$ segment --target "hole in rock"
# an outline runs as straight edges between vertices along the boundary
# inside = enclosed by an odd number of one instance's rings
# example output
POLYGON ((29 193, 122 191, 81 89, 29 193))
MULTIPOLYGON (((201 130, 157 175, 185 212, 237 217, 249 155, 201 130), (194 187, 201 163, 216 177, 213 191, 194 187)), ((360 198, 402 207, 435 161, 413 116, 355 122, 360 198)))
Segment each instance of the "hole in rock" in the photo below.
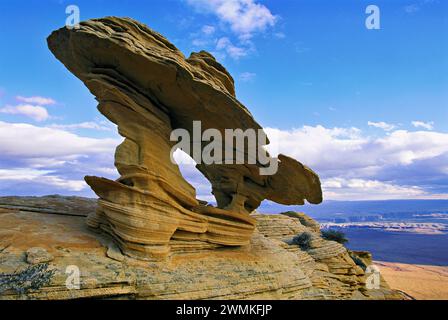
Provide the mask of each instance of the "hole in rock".
POLYGON ((178 165, 181 173, 184 179, 193 186, 196 190, 196 198, 199 200, 205 201, 212 205, 216 206, 216 201, 214 196, 212 193, 212 189, 211 184, 204 176, 196 167, 196 162, 187 154, 183 150, 178 149, 174 152, 173 157, 178 165))

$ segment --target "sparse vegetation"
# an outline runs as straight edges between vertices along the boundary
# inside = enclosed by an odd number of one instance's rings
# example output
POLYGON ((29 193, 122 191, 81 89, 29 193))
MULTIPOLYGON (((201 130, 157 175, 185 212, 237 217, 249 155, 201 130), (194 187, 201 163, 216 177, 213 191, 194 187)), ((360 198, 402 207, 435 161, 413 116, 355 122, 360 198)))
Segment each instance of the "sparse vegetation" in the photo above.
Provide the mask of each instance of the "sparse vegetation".
POLYGON ((28 267, 24 270, 19 272, 15 272, 11 274, 0 273, 0 293, 8 290, 12 290, 19 294, 25 294, 32 290, 37 290, 46 285, 49 284, 53 276, 54 276, 55 270, 48 270, 48 266, 47 262, 42 264, 33 265, 28 267))
POLYGON ((347 243, 348 241, 345 234, 342 232, 337 230, 331 229, 327 229, 329 230, 323 230, 321 231, 322 237, 323 238, 326 240, 335 241, 343 245, 347 243))
POLYGON ((313 237, 312 233, 308 232, 302 232, 294 237, 292 240, 292 244, 295 244, 299 246, 303 250, 307 250, 311 248, 310 243, 313 237))
POLYGON ((366 270, 367 266, 366 265, 363 261, 362 259, 352 252, 348 252, 350 253, 350 256, 355 263, 357 265, 363 269, 364 270, 366 270))

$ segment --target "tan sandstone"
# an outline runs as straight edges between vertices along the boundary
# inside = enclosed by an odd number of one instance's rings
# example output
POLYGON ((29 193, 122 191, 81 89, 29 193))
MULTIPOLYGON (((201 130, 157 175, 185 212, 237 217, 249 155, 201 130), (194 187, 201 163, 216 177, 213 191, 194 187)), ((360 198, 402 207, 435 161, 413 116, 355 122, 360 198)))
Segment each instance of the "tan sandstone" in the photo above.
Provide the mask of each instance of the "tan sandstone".
MULTIPOLYGON (((163 36, 137 21, 127 18, 109 17, 82 22, 79 28, 69 29, 65 27, 54 32, 48 38, 48 45, 53 54, 76 76, 83 82, 99 102, 98 110, 118 126, 118 131, 126 139, 116 149, 115 164, 121 176, 116 182, 100 177, 87 176, 85 180, 100 198, 98 210, 89 216, 88 225, 112 235, 126 255, 147 260, 163 260, 175 251, 207 250, 223 246, 239 246, 249 244, 257 222, 249 215, 265 198, 286 205, 322 202, 322 193, 319 178, 312 170, 284 154, 273 160, 263 148, 268 141, 256 145, 255 160, 244 146, 234 145, 231 159, 234 163, 238 154, 244 154, 244 164, 199 163, 197 167, 211 183, 218 207, 207 206, 197 201, 195 190, 182 176, 177 165, 171 161, 171 150, 175 143, 169 139, 174 129, 185 129, 194 137, 193 121, 201 121, 201 130, 213 129, 224 135, 225 129, 257 130, 259 139, 266 135, 247 109, 236 98, 233 78, 212 55, 204 51, 193 53, 187 58, 163 36), (260 154, 278 165, 278 171, 272 175, 262 175, 260 169, 267 167, 260 154)), ((194 146, 199 143, 201 151, 207 146, 207 142, 192 140, 189 155, 194 157, 194 146)), ((219 162, 223 163, 226 158, 225 145, 219 162)))
MULTIPOLYGON (((29 265, 26 261, 26 251, 33 247, 41 247, 54 257, 48 266, 56 271, 51 283, 40 289, 21 296, 11 290, 0 293, 0 299, 16 299, 20 298, 41 299, 106 298, 133 299, 402 299, 403 295, 391 290, 383 280, 379 290, 367 290, 364 284, 365 278, 364 270, 353 261, 351 253, 335 242, 323 240, 318 232, 302 224, 299 219, 281 215, 255 215, 258 227, 248 245, 237 247, 203 248, 199 250, 189 250, 175 251, 167 260, 149 262, 132 258, 122 254, 110 236, 93 232, 84 224, 84 217, 64 214, 51 214, 44 212, 31 212, 3 209, 0 214, 0 273, 8 274, 26 269, 29 265), (73 265, 80 268, 80 289, 69 290, 65 285, 67 267, 73 265), (287 243, 299 232, 312 232, 315 238, 309 250, 303 250, 297 245, 287 243)), ((367 265, 371 263, 369 253, 358 253, 367 265)), ((97 208, 92 205, 91 213, 97 208)))

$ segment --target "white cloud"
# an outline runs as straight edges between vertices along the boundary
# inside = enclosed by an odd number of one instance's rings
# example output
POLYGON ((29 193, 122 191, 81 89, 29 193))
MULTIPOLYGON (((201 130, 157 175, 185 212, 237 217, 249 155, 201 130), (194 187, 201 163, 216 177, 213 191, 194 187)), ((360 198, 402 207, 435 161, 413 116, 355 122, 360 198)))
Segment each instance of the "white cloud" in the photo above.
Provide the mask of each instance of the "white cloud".
POLYGON ((51 175, 52 171, 30 169, 28 168, 15 168, 13 169, 0 169, 0 181, 12 181, 33 183, 37 183, 59 188, 75 192, 80 191, 86 188, 87 184, 82 180, 67 180, 60 177, 56 175, 51 175))
POLYGON ((117 178, 117 172, 113 168, 115 147, 122 142, 123 138, 103 138, 103 139, 84 137, 57 128, 43 127, 21 123, 9 123, 0 121, 0 194, 42 195, 55 193, 64 194, 71 194, 75 193, 79 195, 90 196, 94 195, 84 182, 83 177, 88 174, 103 176, 113 179, 117 178))
POLYGON ((213 40, 197 38, 192 40, 192 44, 194 47, 198 47, 198 48, 202 49, 207 46, 214 43, 214 41, 213 40))
POLYGON ((426 196, 428 194, 423 189, 417 186, 402 186, 391 183, 375 180, 359 179, 346 179, 338 177, 338 178, 323 179, 322 186, 325 197, 328 200, 354 200, 358 199, 369 200, 400 199, 414 199, 426 196))
POLYGON ((251 72, 244 72, 240 74, 239 79, 243 82, 249 82, 253 80, 256 76, 256 74, 251 72))
MULTIPOLYGON (((209 47, 209 51, 215 51, 214 53, 218 58, 223 59, 227 56, 236 60, 246 56, 255 51, 255 46, 251 38, 257 33, 262 32, 266 29, 275 25, 277 17, 272 14, 269 9, 253 0, 186 0, 187 3, 196 9, 199 13, 211 13, 218 17, 219 23, 219 31, 224 31, 228 29, 222 26, 230 26, 231 33, 236 36, 236 40, 228 34, 218 34, 216 26, 208 25, 201 26, 200 32, 195 32, 190 35, 193 39, 191 44, 195 47, 209 47), (215 44, 215 48, 210 48, 215 44)), ((285 35, 281 33, 278 33, 274 35, 281 38, 285 35)))
POLYGON ((201 32, 195 32, 190 34, 190 35, 193 39, 191 44, 195 47, 200 47, 201 49, 206 47, 215 45, 217 41, 215 36, 214 35, 215 31, 216 31, 215 27, 209 25, 205 25, 201 27, 201 32))
POLYGON ((18 168, 20 169, 14 168, 16 169, 0 169, 0 180, 27 180, 36 178, 46 174, 50 172, 50 171, 37 170, 33 169, 25 168, 18 168))
POLYGON ((111 131, 113 127, 102 124, 95 122, 89 121, 91 122, 84 122, 72 124, 52 124, 48 126, 56 129, 69 130, 84 129, 88 129, 102 131, 111 131))
POLYGON ((242 57, 247 56, 250 50, 251 49, 240 47, 236 47, 238 46, 233 45, 229 38, 225 37, 221 37, 217 42, 216 46, 216 50, 220 50, 225 51, 228 55, 234 59, 238 59, 242 57))
POLYGON ((0 113, 19 115, 23 115, 33 119, 33 120, 38 121, 38 122, 47 120, 49 117, 48 111, 45 107, 32 105, 28 104, 21 104, 23 105, 11 106, 4 106, 6 107, 0 109, 0 113))
MULTIPOLYGON (((268 148, 272 155, 282 153, 292 157, 309 166, 318 173, 322 181, 325 199, 344 200, 402 199, 421 198, 434 198, 446 196, 448 192, 435 189, 437 184, 444 185, 448 179, 447 162, 443 159, 448 159, 448 133, 444 133, 420 131, 412 132, 404 130, 395 130, 382 137, 370 137, 358 128, 328 128, 318 125, 289 130, 266 128, 265 130, 271 142, 268 148)), ((194 186, 202 186, 207 185, 207 181, 195 170, 193 164, 187 164, 189 157, 184 161, 179 161, 183 173, 189 181, 195 181, 194 186)), ((208 188, 201 187, 203 192, 198 191, 198 197, 209 197, 208 188)))
POLYGON ((5 156, 9 156, 31 158, 50 158, 73 155, 85 155, 97 153, 113 153, 115 148, 122 140, 112 138, 98 139, 79 136, 63 130, 45 127, 40 127, 29 124, 19 123, 9 123, 0 121, 0 155, 5 156))
MULTIPOLYGON (((392 131, 381 137, 370 137, 358 128, 328 128, 318 125, 289 130, 266 128, 271 144, 269 148, 272 155, 283 153, 297 159, 317 172, 321 178, 326 199, 351 200, 381 199, 442 198, 448 194, 448 133, 429 131, 414 131, 398 130, 392 131)), ((115 179, 117 174, 113 166, 113 156, 115 148, 123 138, 106 138, 102 139, 83 137, 59 128, 40 127, 28 124, 7 123, 0 121, 0 154, 1 172, 0 194, 18 192, 34 185, 33 192, 58 193, 68 190, 86 195, 92 195, 89 188, 85 188, 82 178, 85 174, 102 175, 115 179)), ((210 183, 199 173, 190 157, 179 151, 174 155, 186 179, 197 188, 198 198, 210 199, 210 183)))
POLYGON ((38 96, 26 97, 20 96, 18 96, 15 98, 19 101, 29 104, 40 105, 40 106, 45 105, 52 105, 56 103, 56 102, 54 99, 45 97, 38 96))
POLYGON ((208 25, 204 25, 201 30, 205 35, 212 35, 215 31, 215 27, 208 25))
POLYGON ((430 121, 432 122, 415 121, 412 121, 412 125, 417 128, 421 127, 422 128, 429 130, 433 130, 433 128, 434 122, 430 121))
POLYGON ((97 167, 99 168, 95 168, 95 171, 103 174, 110 175, 116 175, 117 173, 117 169, 114 167, 97 167))
POLYGON ((255 0, 188 0, 186 2, 201 12, 212 13, 217 16, 219 20, 229 25, 232 31, 238 35, 242 39, 250 39, 254 33, 264 31, 266 28, 274 26, 277 20, 277 17, 271 13, 269 9, 265 6, 256 2, 255 0))
POLYGON ((419 160, 429 159, 448 153, 448 134, 444 133, 430 132, 425 132, 419 131, 415 132, 411 132, 404 130, 396 130, 388 136, 372 142, 375 147, 374 151, 382 156, 382 158, 386 161, 398 163, 403 165, 407 165, 419 160))
POLYGON ((382 129, 386 131, 390 131, 396 128, 396 126, 395 125, 384 122, 376 122, 368 121, 368 125, 374 127, 382 129))
POLYGON ((267 127, 266 131, 271 142, 268 148, 272 155, 282 153, 293 157, 315 170, 326 184, 329 198, 348 199, 396 198, 423 197, 430 197, 431 192, 424 189, 435 183, 435 189, 439 185, 445 185, 448 180, 447 164, 448 154, 448 133, 417 131, 395 130, 382 137, 369 137, 357 128, 327 128, 319 125, 314 127, 308 126, 291 130, 281 130, 267 127), (353 195, 357 188, 371 191, 353 195))
POLYGON ((359 169, 374 168, 380 168, 387 165, 407 165, 417 161, 436 157, 448 153, 448 133, 442 133, 421 131, 411 132, 404 130, 396 130, 381 138, 373 138, 365 135, 358 128, 327 128, 319 125, 314 127, 310 126, 305 126, 301 128, 286 131, 267 127, 266 131, 271 142, 268 148, 274 155, 278 152, 290 155, 317 169, 325 171, 334 170, 342 172, 359 169))

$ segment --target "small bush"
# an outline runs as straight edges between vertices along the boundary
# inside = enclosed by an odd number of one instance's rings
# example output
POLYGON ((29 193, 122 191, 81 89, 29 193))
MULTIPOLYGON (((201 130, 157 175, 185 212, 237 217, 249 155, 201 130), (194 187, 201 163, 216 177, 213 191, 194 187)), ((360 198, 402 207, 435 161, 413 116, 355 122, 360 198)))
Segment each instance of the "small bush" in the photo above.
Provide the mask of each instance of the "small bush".
POLYGON ((343 232, 331 229, 327 230, 323 230, 321 231, 322 237, 323 238, 326 240, 335 241, 343 245, 348 242, 348 240, 343 232))
POLYGON ((313 235, 309 232, 304 232, 297 235, 292 239, 292 243, 297 245, 300 246, 301 249, 306 250, 310 249, 311 248, 310 243, 313 237, 313 235))
POLYGON ((50 283, 52 277, 54 276, 55 270, 48 270, 48 266, 47 262, 42 264, 33 265, 28 267, 24 270, 20 272, 16 272, 9 274, 0 273, 0 293, 1 293, 7 290, 14 290, 18 294, 25 294, 32 290, 37 290, 46 285, 50 283))
POLYGON ((355 254, 351 252, 350 251, 350 256, 357 266, 358 265, 360 267, 364 270, 366 270, 367 266, 366 265, 360 257, 359 257, 355 254))

